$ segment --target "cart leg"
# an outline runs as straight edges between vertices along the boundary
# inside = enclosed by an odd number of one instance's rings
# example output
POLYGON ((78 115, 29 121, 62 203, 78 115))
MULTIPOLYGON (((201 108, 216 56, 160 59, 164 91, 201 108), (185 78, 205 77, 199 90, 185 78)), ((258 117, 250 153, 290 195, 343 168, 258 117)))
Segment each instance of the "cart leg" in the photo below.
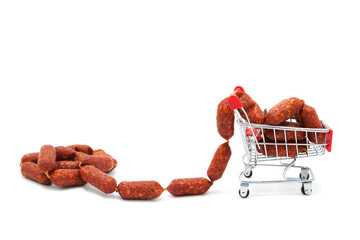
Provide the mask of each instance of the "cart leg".
POLYGON ((312 190, 312 182, 303 182, 302 184, 301 191, 304 195, 308 195, 311 194, 312 190))
POLYGON ((301 180, 308 180, 310 176, 309 173, 309 168, 301 168, 301 172, 299 176, 301 180))
POLYGON ((242 198, 247 198, 249 195, 249 184, 245 183, 243 183, 240 185, 239 194, 242 198))

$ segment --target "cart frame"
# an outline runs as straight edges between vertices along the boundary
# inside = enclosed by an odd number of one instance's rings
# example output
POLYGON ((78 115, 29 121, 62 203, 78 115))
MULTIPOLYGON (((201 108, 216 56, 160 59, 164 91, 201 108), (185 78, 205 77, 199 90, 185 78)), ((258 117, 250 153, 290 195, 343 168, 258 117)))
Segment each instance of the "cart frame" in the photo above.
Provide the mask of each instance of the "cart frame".
MULTIPOLYGON (((229 106, 234 112, 241 136, 245 151, 243 158, 245 169, 239 176, 240 184, 239 195, 243 198, 248 197, 250 192, 249 188, 249 184, 277 183, 302 183, 301 192, 305 195, 309 195, 312 191, 312 182, 316 179, 310 167, 296 165, 296 159, 324 155, 326 150, 331 152, 332 140, 332 129, 322 122, 323 128, 307 128, 299 127, 277 126, 261 124, 256 124, 250 123, 248 116, 239 99, 234 93, 228 99, 229 106), (283 168, 282 178, 274 180, 249 180, 253 173, 253 170, 257 167, 279 167, 283 168), (287 141, 286 137, 289 132, 297 136, 297 132, 305 132, 305 141, 298 141, 296 136, 294 141, 287 141), (289 169, 300 169, 299 177, 288 177, 287 173, 289 169), (265 140, 264 130, 273 132, 274 136, 274 141, 265 140), (275 132, 278 133, 280 131, 284 133, 285 141, 279 142, 276 139, 275 132), (278 150, 280 146, 283 148, 285 147, 286 156, 280 156, 278 150), (289 148, 296 149, 296 157, 289 156, 289 148), (275 148, 276 154, 269 155, 267 151, 269 147, 275 148), (325 134, 325 141, 320 143, 318 138, 319 134, 325 134), (316 141, 311 143, 308 138, 309 134, 314 134, 316 141), (241 110, 246 119, 241 116, 239 111, 241 110), (260 148, 263 148, 263 153, 259 153, 260 148), (299 150, 307 147, 305 152, 299 150)), ((242 87, 236 87, 235 91, 239 90, 244 91, 242 87)), ((296 121, 293 118, 289 121, 296 121)), ((266 108, 264 112, 266 115, 266 108)))

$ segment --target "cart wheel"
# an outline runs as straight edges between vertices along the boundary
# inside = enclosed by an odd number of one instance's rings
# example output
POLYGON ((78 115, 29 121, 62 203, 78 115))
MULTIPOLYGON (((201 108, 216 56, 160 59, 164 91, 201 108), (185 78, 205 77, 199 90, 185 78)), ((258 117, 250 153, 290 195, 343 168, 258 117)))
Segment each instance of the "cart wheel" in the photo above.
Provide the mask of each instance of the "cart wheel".
POLYGON ((250 178, 251 177, 253 173, 251 169, 250 171, 247 172, 246 171, 244 175, 246 178, 250 178))
POLYGON ((249 189, 239 189, 239 193, 240 197, 245 198, 247 198, 249 195, 249 189))
POLYGON ((306 174, 306 176, 303 176, 301 172, 299 175, 299 178, 302 180, 308 180, 310 176, 309 174, 306 174))
POLYGON ((303 183, 301 188, 301 192, 305 195, 310 195, 312 191, 311 184, 312 183, 303 183))

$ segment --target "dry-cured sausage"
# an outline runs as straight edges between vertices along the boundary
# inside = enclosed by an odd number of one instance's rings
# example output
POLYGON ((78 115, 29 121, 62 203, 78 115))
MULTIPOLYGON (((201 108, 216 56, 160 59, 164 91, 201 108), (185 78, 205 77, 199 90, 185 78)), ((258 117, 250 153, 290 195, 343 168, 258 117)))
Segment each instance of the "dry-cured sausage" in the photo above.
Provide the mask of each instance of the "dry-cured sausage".
POLYGON ((248 94, 243 91, 235 91, 235 93, 234 93, 240 100, 243 106, 244 110, 246 110, 251 107, 257 104, 248 94))
POLYGON ((97 188, 106 194, 108 194, 112 193, 117 190, 117 184, 115 179, 93 166, 91 165, 85 165, 87 166, 82 166, 80 170, 81 178, 93 186, 97 188))
POLYGON ((50 145, 45 145, 41 147, 38 160, 38 165, 41 170, 48 176, 49 173, 56 169, 56 151, 54 147, 50 145))
POLYGON ((162 186, 159 183, 155 181, 123 181, 117 186, 120 196, 124 199, 135 199, 144 200, 153 199, 157 198, 162 194, 163 190, 162 186))
POLYGON ((113 169, 113 158, 109 156, 95 155, 90 155, 80 152, 79 151, 76 155, 75 160, 80 162, 82 166, 83 165, 92 165, 104 172, 107 172, 113 169))
POLYGON ((110 154, 106 153, 104 150, 100 149, 96 150, 95 150, 92 155, 108 156, 112 157, 113 161, 113 168, 109 171, 108 172, 112 171, 113 169, 117 167, 117 160, 113 158, 110 154))
POLYGON ((304 103, 304 101, 295 97, 291 97, 293 98, 285 99, 283 100, 276 105, 270 109, 266 115, 265 122, 265 124, 270 125, 278 125, 284 122, 288 119, 292 117, 297 113, 299 113, 304 103))
MULTIPOLYGON (((250 122, 252 123, 259 124, 263 124, 265 120, 265 115, 258 104, 252 99, 249 95, 242 91, 235 91, 234 95, 238 96, 243 106, 243 107, 247 114, 250 122)), ((242 116, 246 121, 247 119, 245 115, 241 109, 238 109, 238 110, 242 116)))
POLYGON ((78 152, 82 152, 90 155, 93 153, 93 149, 89 146, 87 145, 75 144, 77 145, 73 145, 67 146, 67 147, 74 150, 78 152))
POLYGON ((21 158, 20 167, 23 163, 28 162, 37 163, 39 155, 39 152, 33 152, 35 153, 30 153, 23 155, 22 160, 21 158))
POLYGON ((56 154, 56 159, 57 161, 66 160, 73 160, 75 158, 76 152, 76 151, 70 148, 62 146, 57 146, 56 148, 55 146, 56 154))
MULTIPOLYGON (((300 112, 300 120, 303 126, 307 128, 323 128, 323 126, 314 108, 308 105, 305 104, 300 112)), ((311 142, 320 144, 325 143, 325 133, 318 133, 312 132, 308 132, 308 137, 311 142)))
POLYGON ((36 163, 30 162, 23 162, 21 166, 21 174, 27 178, 31 179, 45 185, 48 185, 52 183, 39 167, 36 163))
POLYGON ((218 147, 214 155, 209 167, 207 171, 208 176, 211 181, 215 181, 221 178, 225 170, 229 160, 231 156, 231 149, 228 142, 225 142, 218 147))
POLYGON ((93 155, 110 156, 111 158, 111 155, 107 153, 102 149, 96 149, 98 150, 94 150, 92 154, 93 155))
POLYGON ((80 167, 79 168, 80 162, 78 161, 71 161, 66 160, 62 161, 57 161, 56 164, 56 169, 79 169, 80 167))
POLYGON ((80 173, 80 169, 57 169, 51 174, 50 175, 50 179, 53 184, 57 186, 61 186, 65 187, 70 186, 79 186, 84 185, 87 183, 81 178, 80 173))
MULTIPOLYGON (((256 124, 263 124, 265 121, 265 115, 258 104, 255 105, 247 109, 246 112, 248 116, 250 122, 256 124)), ((239 110, 241 114, 241 115, 245 120, 246 118, 246 117, 243 112, 239 110)))
POLYGON ((228 104, 228 98, 223 99, 218 105, 217 110, 217 114, 216 118, 217 124, 217 130, 221 137, 222 137, 227 140, 229 140, 234 134, 234 113, 233 111, 228 104))
MULTIPOLYGON (((275 131, 272 129, 264 129, 264 133, 267 138, 271 140, 284 141, 285 141, 285 137, 284 130, 275 130, 275 131)), ((305 137, 306 133, 303 131, 296 131, 296 135, 295 136, 295 131, 287 130, 286 131, 286 140, 289 141, 293 141, 297 140, 298 141, 302 141, 305 137)), ((294 122, 284 122, 279 125, 281 126, 292 127, 296 127, 298 128, 302 126, 298 123, 294 122)))
POLYGON ((207 192, 212 185, 212 182, 207 179, 202 177, 203 178, 188 178, 176 179, 172 180, 172 181, 166 189, 168 192, 174 196, 193 195, 198 195, 207 192))

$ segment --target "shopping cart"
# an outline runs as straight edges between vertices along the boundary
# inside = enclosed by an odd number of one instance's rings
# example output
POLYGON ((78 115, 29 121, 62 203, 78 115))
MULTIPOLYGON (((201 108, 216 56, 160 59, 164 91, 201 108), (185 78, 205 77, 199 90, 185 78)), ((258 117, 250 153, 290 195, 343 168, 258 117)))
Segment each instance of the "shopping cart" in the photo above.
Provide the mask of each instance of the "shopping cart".
MULTIPOLYGON (((313 172, 309 167, 295 165, 297 159, 301 158, 317 156, 325 154, 325 150, 331 152, 333 130, 322 121, 323 129, 313 128, 294 127, 284 126, 276 126, 250 123, 248 116, 239 99, 234 93, 228 97, 228 104, 234 111, 239 128, 245 151, 243 158, 245 169, 240 175, 240 186, 239 195, 243 198, 249 197, 249 184, 274 183, 289 183, 293 182, 302 183, 301 192, 305 195, 309 195, 312 191, 312 183, 315 179, 313 172), (282 178, 273 180, 248 180, 243 178, 250 178, 255 168, 260 166, 271 167, 279 167, 284 168, 282 178), (305 133, 305 140, 299 141, 295 137, 295 141, 286 141, 287 132, 296 136, 297 132, 305 133), (288 177, 287 174, 290 168, 295 168, 300 169, 299 177, 288 177), (275 135, 281 131, 284 133, 285 141, 277 141, 275 135), (272 142, 265 137, 265 131, 275 134, 272 142), (311 142, 308 137, 311 133, 315 137, 315 141, 311 142), (319 134, 325 135, 325 141, 320 142, 319 134), (240 111, 243 113, 242 117, 240 111)), ((243 87, 236 87, 235 91, 239 90, 244 91, 243 87)), ((296 121, 293 118, 288 121, 296 121)), ((264 111, 266 115, 266 108, 264 111)))

